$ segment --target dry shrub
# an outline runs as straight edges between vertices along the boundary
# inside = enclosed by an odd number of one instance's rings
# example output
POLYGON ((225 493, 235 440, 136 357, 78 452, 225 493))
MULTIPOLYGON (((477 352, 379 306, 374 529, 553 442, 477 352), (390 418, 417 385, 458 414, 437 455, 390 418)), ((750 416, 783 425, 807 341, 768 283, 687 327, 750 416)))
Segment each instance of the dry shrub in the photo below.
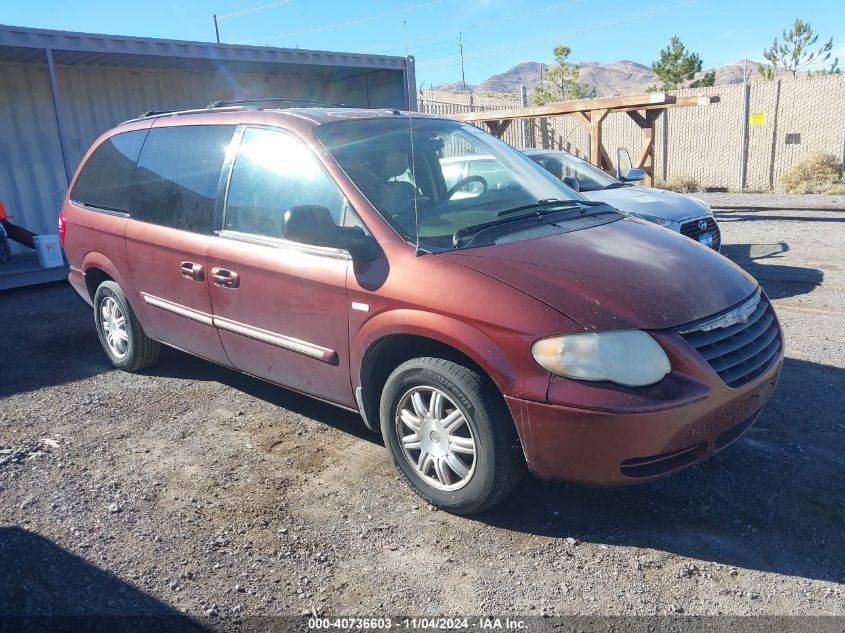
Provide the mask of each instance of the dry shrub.
POLYGON ((801 194, 812 193, 845 193, 845 188, 840 177, 839 164, 836 158, 831 154, 819 151, 812 151, 805 157, 794 164, 779 180, 784 192, 801 194))
POLYGON ((681 193, 694 193, 703 191, 697 180, 691 177, 683 176, 671 176, 667 179, 656 178, 654 182, 654 187, 681 193))

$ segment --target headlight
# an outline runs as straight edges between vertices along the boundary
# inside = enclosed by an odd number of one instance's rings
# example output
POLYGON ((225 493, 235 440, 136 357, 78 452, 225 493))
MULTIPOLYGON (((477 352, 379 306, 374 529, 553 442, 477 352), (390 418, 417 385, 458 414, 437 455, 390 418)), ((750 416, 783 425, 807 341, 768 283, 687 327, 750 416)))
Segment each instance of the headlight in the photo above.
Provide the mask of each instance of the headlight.
POLYGON ((662 348, 650 335, 642 331, 631 330, 556 336, 539 340, 532 345, 532 354, 538 363, 552 373, 570 378, 591 381, 607 381, 626 386, 637 387, 655 384, 671 371, 669 360, 662 348))
POLYGON ((678 223, 672 220, 665 218, 644 213, 633 212, 629 212, 629 215, 648 221, 673 230, 677 230, 678 226, 678 223))

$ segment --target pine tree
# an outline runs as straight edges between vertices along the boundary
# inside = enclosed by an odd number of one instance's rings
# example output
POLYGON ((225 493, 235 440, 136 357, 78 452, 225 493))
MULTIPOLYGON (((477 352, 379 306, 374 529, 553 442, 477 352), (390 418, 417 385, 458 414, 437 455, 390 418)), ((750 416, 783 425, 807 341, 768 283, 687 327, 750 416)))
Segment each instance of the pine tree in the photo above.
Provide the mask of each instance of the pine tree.
MULTIPOLYGON (((833 46, 833 41, 832 37, 817 49, 813 50, 818 39, 809 23, 797 18, 790 31, 782 30, 782 44, 775 38, 770 48, 762 53, 768 62, 768 66, 758 65, 758 71, 766 78, 772 80, 776 75, 776 70, 780 68, 790 71, 795 79, 798 73, 812 65, 816 65, 830 59, 833 46)), ((822 70, 822 74, 839 72, 838 63, 838 58, 834 58, 829 70, 822 70)))
MULTIPOLYGON (((684 82, 692 80, 697 72, 702 70, 702 61, 699 55, 688 50, 677 36, 673 36, 668 46, 661 51, 659 60, 653 62, 651 66, 660 81, 659 86, 652 86, 648 90, 652 92, 659 90, 666 91, 681 88, 684 82)), ((692 83, 689 87, 699 87, 712 86, 715 82, 715 72, 706 73, 704 77, 692 83)))
POLYGON ((579 81, 579 71, 577 66, 569 65, 566 61, 571 52, 569 47, 562 44, 554 48, 555 65, 548 70, 542 86, 536 86, 531 98, 532 104, 541 105, 571 99, 577 99, 584 98, 587 94, 590 87, 586 84, 579 81))

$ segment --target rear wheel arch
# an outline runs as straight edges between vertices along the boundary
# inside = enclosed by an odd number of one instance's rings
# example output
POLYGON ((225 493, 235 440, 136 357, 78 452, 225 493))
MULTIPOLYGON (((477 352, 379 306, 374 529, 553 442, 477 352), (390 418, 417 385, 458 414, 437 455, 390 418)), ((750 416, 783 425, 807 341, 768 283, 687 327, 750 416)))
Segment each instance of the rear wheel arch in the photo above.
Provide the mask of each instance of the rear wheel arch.
POLYGON ((105 281, 115 281, 110 274, 94 265, 85 271, 85 284, 91 301, 93 301, 98 287, 105 281))
POLYGON ((146 316, 143 304, 139 305, 140 301, 135 291, 134 285, 128 275, 122 275, 117 267, 107 255, 95 251, 87 254, 83 260, 81 267, 84 276, 86 288, 93 303, 97 288, 105 281, 114 281, 123 291, 126 299, 140 322, 147 335, 157 339, 157 334, 146 316))

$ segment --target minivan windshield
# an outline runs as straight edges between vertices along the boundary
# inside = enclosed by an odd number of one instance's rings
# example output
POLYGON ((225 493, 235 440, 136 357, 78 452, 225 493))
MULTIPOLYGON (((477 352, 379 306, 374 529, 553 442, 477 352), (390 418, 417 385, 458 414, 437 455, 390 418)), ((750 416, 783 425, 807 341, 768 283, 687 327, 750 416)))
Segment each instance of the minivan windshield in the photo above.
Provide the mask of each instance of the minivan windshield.
POLYGON ((508 224, 525 216, 544 223, 547 211, 560 209, 583 215, 593 212, 585 199, 512 147, 475 127, 454 120, 397 116, 393 118, 353 119, 318 126, 316 135, 357 187, 402 237, 411 242, 415 242, 419 233, 419 245, 433 251, 447 250, 460 246, 464 237, 478 228, 485 228, 485 235, 490 233, 491 225, 508 224))

